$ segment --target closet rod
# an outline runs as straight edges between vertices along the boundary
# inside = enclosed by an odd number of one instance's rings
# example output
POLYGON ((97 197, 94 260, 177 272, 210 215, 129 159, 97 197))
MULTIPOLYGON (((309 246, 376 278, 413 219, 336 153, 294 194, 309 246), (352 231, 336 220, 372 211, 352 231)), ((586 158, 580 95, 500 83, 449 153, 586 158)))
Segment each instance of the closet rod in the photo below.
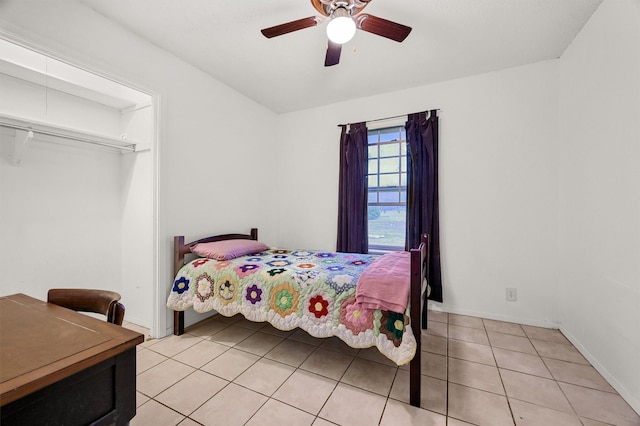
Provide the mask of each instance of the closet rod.
POLYGON ((36 129, 28 127, 5 123, 0 122, 0 127, 3 127, 18 130, 31 131, 35 133, 66 139, 74 140, 80 142, 111 148, 133 152, 135 152, 135 144, 123 145, 111 144, 106 142, 102 142, 86 138, 58 133, 51 131, 36 129))
MULTIPOLYGON (((399 118, 406 117, 410 114, 403 114, 401 115, 393 116, 382 118, 370 120, 365 121, 366 123, 382 121, 394 119, 399 118)), ((345 124, 338 124, 337 126, 339 127, 347 125, 353 123, 349 123, 345 124)), ((442 110, 438 108, 434 110, 438 112, 442 110)), ((426 110, 429 111, 433 111, 431 110, 426 110)))

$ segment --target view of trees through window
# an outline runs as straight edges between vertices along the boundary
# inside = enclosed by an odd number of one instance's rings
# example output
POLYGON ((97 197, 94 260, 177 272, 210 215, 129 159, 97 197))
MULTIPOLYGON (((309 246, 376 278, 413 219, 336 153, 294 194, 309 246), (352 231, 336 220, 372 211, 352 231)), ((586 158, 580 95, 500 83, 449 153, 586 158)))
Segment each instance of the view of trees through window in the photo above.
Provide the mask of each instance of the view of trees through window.
POLYGON ((404 126, 396 126, 368 131, 368 241, 370 250, 391 250, 404 249, 406 228, 406 187, 407 183, 406 138, 404 126))

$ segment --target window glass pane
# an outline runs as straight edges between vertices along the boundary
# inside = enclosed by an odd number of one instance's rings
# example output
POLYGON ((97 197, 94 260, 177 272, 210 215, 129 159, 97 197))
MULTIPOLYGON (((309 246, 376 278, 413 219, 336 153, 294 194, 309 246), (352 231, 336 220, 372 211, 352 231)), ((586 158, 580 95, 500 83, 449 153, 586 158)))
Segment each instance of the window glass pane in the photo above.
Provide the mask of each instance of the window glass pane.
POLYGON ((368 174, 370 175, 379 173, 378 172, 378 160, 376 159, 372 160, 369 160, 368 163, 368 174))
POLYGON ((399 159, 398 157, 394 157, 392 158, 380 159, 380 173, 383 173, 398 172, 400 168, 399 159))
POLYGON ((382 129, 379 130, 380 134, 380 141, 383 142, 398 140, 400 139, 399 133, 400 133, 397 127, 396 128, 392 128, 382 129))
POLYGON ((406 131, 404 127, 399 128, 401 129, 401 138, 402 140, 406 140, 406 131))
POLYGON ((402 187, 406 187, 407 183, 407 174, 405 173, 401 173, 401 185, 402 187))
POLYGON ((378 156, 378 145, 368 146, 368 157, 371 158, 377 158, 378 156))
POLYGON ((400 159, 401 170, 402 172, 406 172, 407 170, 407 160, 406 156, 402 156, 400 159))
POLYGON ((379 142, 378 141, 378 132, 376 131, 369 131, 368 134, 368 143, 370 144, 379 142))
POLYGON ((402 190, 404 191, 401 191, 401 195, 400 200, 401 202, 406 203, 407 201, 407 194, 406 190, 402 190))
POLYGON ((379 202, 384 203, 398 203, 399 201, 399 192, 396 190, 392 191, 383 191, 379 193, 380 198, 379 202))
POLYGON ((369 191, 368 194, 368 203, 376 203, 378 202, 377 197, 377 191, 369 191))
POLYGON ((400 143, 401 155, 407 155, 407 149, 406 142, 402 142, 400 143))
POLYGON ((380 187, 393 187, 394 185, 396 188, 399 184, 399 174, 395 173, 397 174, 383 174, 379 175, 380 185, 380 187))
POLYGON ((384 144, 380 145, 380 156, 383 157, 398 156, 399 154, 399 144, 395 143, 391 143, 393 144, 384 144))
POLYGON ((376 188, 378 185, 377 179, 378 181, 378 175, 372 175, 367 177, 368 181, 368 188, 376 188))
POLYGON ((405 242, 406 218, 406 206, 379 207, 375 206, 370 206, 368 224, 369 244, 370 248, 378 246, 386 246, 400 248, 404 248, 405 242))

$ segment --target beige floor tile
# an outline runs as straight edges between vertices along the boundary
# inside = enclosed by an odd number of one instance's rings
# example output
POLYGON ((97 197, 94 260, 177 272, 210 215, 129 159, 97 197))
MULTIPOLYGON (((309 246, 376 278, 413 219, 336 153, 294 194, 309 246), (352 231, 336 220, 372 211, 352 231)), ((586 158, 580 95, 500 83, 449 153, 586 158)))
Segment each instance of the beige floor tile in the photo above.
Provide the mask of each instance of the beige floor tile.
POLYGON ((265 355, 266 358, 278 361, 298 368, 317 347, 310 345, 289 339, 283 341, 271 350, 265 355))
POLYGON ((322 339, 321 348, 328 350, 336 351, 347 355, 354 356, 358 353, 359 350, 355 348, 349 347, 345 342, 340 339, 336 337, 331 337, 322 339))
POLYGON ((296 329, 288 338, 293 340, 311 345, 318 346, 322 344, 323 340, 322 338, 316 338, 310 335, 305 331, 301 329, 296 329))
POLYGON ((208 337, 221 331, 229 326, 229 324, 213 319, 207 319, 185 329, 185 333, 187 333, 201 338, 208 337))
POLYGON ((504 386, 509 399, 515 399, 531 403, 564 412, 574 414, 574 412, 557 383, 553 380, 543 378, 509 370, 500 369, 500 373, 502 377, 504 386))
POLYGON ((201 341, 200 337, 193 336, 188 334, 184 334, 180 336, 172 335, 159 340, 157 343, 149 347, 149 349, 159 353, 167 357, 172 357, 201 341))
POLYGON ((255 333, 255 330, 235 325, 232 325, 209 337, 208 340, 217 343, 232 347, 239 343, 250 336, 255 333))
POLYGON ((234 380, 238 376, 260 359, 258 356, 232 348, 227 351, 208 363, 201 367, 202 370, 230 381, 234 380))
POLYGON ((379 424, 387 399, 379 395, 344 384, 338 384, 326 403, 319 413, 319 417, 341 425, 358 426, 367 426, 379 424))
POLYGON ((413 425, 428 426, 446 426, 447 422, 445 416, 420 408, 415 407, 398 401, 389 400, 385 408, 380 425, 381 426, 413 425))
POLYGON ((428 334, 448 338, 448 324, 441 322, 434 322, 429 322, 427 330, 422 330, 423 335, 424 333, 428 334))
POLYGON ((131 420, 130 425, 135 426, 146 426, 150 425, 159 426, 174 426, 180 423, 185 417, 177 412, 176 412, 153 400, 150 400, 136 410, 136 416, 131 420))
POLYGON ((517 426, 582 426, 580 419, 575 415, 543 407, 525 402, 511 399, 510 404, 517 426))
POLYGON ((447 425, 450 426, 475 426, 470 423, 465 422, 451 417, 448 417, 447 421, 447 425))
POLYGON ((425 333, 421 335, 421 347, 422 351, 434 353, 447 356, 447 345, 448 339, 439 336, 431 335, 425 333))
POLYGON ((291 375, 295 371, 294 367, 264 358, 254 364, 248 369, 234 380, 234 383, 241 385, 268 396, 272 395, 291 375))
POLYGON ((427 352, 421 352, 421 374, 440 379, 445 380, 447 379, 447 357, 440 355, 434 354, 427 352))
POLYGON ((531 343, 528 338, 501 333, 492 332, 488 332, 489 339, 492 347, 496 347, 529 354, 538 355, 534 347, 531 343))
POLYGON ((355 358, 341 353, 318 348, 303 363, 300 368, 335 380, 339 380, 353 360, 355 358))
POLYGON ((189 365, 195 368, 199 368, 211 361, 228 350, 230 350, 228 346, 223 345, 210 341, 204 340, 184 350, 172 358, 189 365))
POLYGON ((558 359, 561 360, 589 365, 589 362, 580 354, 576 348, 571 345, 562 344, 553 342, 531 339, 531 342, 541 357, 546 358, 558 359))
POLYGON ((465 327, 476 328, 484 330, 484 326, 482 318, 475 317, 456 314, 449 314, 449 324, 452 325, 464 326, 465 327))
POLYGON ((513 425, 512 418, 506 398, 500 395, 451 383, 450 382, 448 394, 448 415, 455 418, 477 425, 484 426, 502 426, 513 425))
POLYGON ((484 324, 487 331, 495 332, 514 335, 522 337, 527 337, 523 330, 519 324, 507 322, 485 319, 483 319, 484 324))
POLYGON ((145 348, 137 351, 136 354, 136 374, 139 374, 155 366, 168 359, 168 358, 163 355, 145 348))
POLYGON ((633 425, 640 425, 640 417, 619 395, 569 384, 563 383, 558 383, 579 416, 611 424, 628 426, 633 425))
POLYGON ((445 312, 430 310, 428 312, 428 322, 434 321, 435 322, 448 323, 448 318, 449 314, 445 312))
POLYGON ((571 344, 568 340, 559 330, 525 325, 522 325, 522 328, 530 339, 534 339, 548 341, 556 343, 571 344))
POLYGON ((154 399, 178 412, 187 416, 226 386, 229 382, 205 372, 197 370, 158 395, 154 399))
POLYGON ((212 320, 222 322, 226 324, 234 324, 240 321, 245 319, 243 315, 238 313, 239 314, 235 314, 232 316, 225 316, 221 314, 218 313, 211 317, 212 320))
POLYGON ((365 390, 385 396, 388 396, 390 390, 396 374, 397 368, 388 366, 359 358, 355 358, 343 376, 340 381, 365 390))
POLYGON ((267 401, 267 397, 251 390, 235 384, 231 383, 210 399, 193 413, 190 417, 203 425, 212 425, 229 426, 244 425, 260 408, 267 401))
POLYGON ((314 422, 315 416, 278 401, 270 399, 262 406, 246 424, 248 426, 282 425, 295 426, 309 426, 314 422))
POLYGON ((493 351, 497 364, 501 368, 520 372, 546 378, 551 379, 553 378, 542 360, 538 355, 533 355, 495 347, 493 351))
POLYGON ((200 426, 200 424, 189 418, 185 418, 182 422, 179 423, 179 426, 200 426))
POLYGON ((145 403, 151 399, 138 391, 136 391, 136 407, 139 407, 145 403))
POLYGON ((256 322, 245 319, 247 318, 241 317, 238 321, 234 323, 234 325, 250 329, 256 331, 264 327, 264 322, 256 322))
POLYGON ((160 393, 193 372, 194 368, 171 359, 169 359, 149 369, 137 376, 136 389, 149 397, 154 397, 160 393))
POLYGON ((544 361, 551 372, 555 380, 613 393, 617 392, 592 366, 545 358, 544 361))
POLYGON ((283 338, 270 334, 257 332, 236 345, 235 348, 241 350, 252 353, 259 356, 263 356, 284 340, 283 338))
POLYGON ((482 344, 489 345, 489 339, 488 341, 486 330, 482 329, 460 326, 449 324, 448 328, 449 338, 452 339, 467 341, 469 342, 482 344))
POLYGON ((580 421, 581 419, 583 425, 586 426, 610 426, 610 424, 606 423, 604 423, 589 419, 581 417, 580 416, 580 421))
POLYGON ((486 345, 459 340, 449 339, 448 344, 449 357, 491 365, 496 365, 493 353, 491 347, 486 345))
POLYGON ((499 394, 504 395, 504 391, 499 372, 497 367, 468 361, 450 358, 448 362, 448 379, 450 383, 455 383, 466 386, 499 394))
POLYGON ((286 338, 290 336, 294 332, 293 330, 289 331, 279 330, 269 323, 264 323, 263 327, 259 329, 259 331, 265 333, 275 335, 279 337, 286 338))
POLYGON ((376 362, 393 367, 397 367, 397 364, 388 358, 384 355, 375 347, 369 347, 371 348, 360 349, 356 357, 359 358, 365 359, 376 362))
POLYGON ((335 423, 330 422, 321 418, 317 417, 312 425, 313 426, 335 426, 335 423))
POLYGON ((315 415, 318 413, 337 385, 336 381, 330 379, 313 373, 298 369, 285 382, 274 394, 273 398, 294 406, 315 415))
MULTIPOLYGON (((420 406, 425 409, 442 414, 446 414, 447 410, 447 381, 425 376, 421 376, 421 385, 420 406)), ((409 372, 405 371, 399 370, 394 381, 390 394, 390 398, 406 403, 410 402, 409 372)))

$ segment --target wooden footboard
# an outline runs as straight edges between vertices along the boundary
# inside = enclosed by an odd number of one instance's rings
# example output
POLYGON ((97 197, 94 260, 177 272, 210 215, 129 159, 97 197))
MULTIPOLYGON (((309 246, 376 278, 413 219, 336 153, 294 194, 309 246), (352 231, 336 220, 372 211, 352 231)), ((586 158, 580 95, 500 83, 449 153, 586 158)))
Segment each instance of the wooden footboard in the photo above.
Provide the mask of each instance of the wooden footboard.
MULTIPOLYGON (((410 362, 410 405, 420 407, 421 379, 421 330, 427 328, 426 296, 423 287, 428 268, 428 236, 424 234, 419 248, 410 249, 411 265, 410 320, 416 343, 416 354, 410 362)), ((227 234, 205 238, 185 244, 183 235, 174 237, 174 278, 185 263, 185 256, 190 253, 190 247, 198 243, 212 242, 233 239, 258 239, 258 232, 257 228, 252 228, 250 234, 227 234)), ((174 335, 180 335, 184 333, 184 311, 174 311, 174 335)))

